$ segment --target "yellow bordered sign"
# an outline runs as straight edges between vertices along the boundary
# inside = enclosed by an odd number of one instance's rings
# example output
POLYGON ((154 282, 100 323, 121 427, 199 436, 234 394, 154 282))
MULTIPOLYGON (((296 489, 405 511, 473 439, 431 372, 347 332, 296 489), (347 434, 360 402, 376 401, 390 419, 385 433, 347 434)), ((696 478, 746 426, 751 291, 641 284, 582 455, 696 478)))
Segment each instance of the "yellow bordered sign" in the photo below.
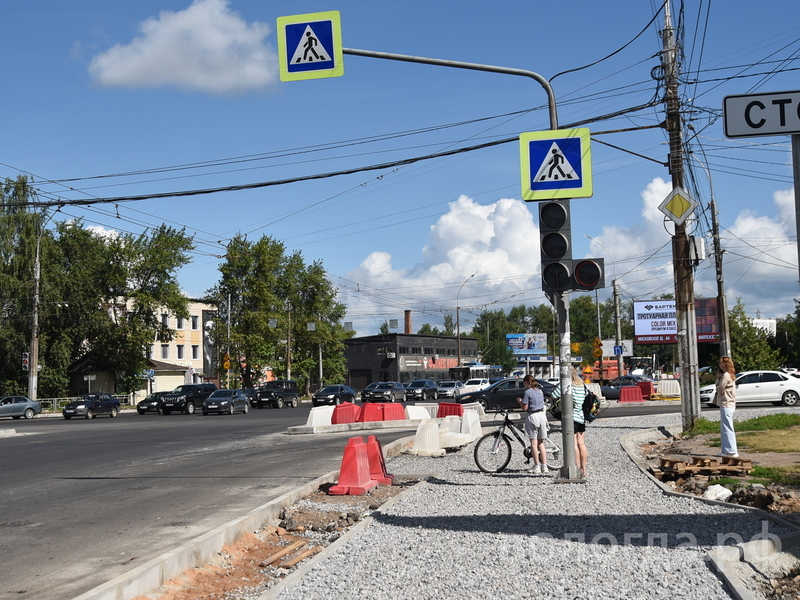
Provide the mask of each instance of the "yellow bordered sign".
POLYGON ((281 81, 290 81, 342 76, 344 71, 342 48, 340 15, 338 11, 330 11, 277 18, 277 30, 280 77, 281 81))
POLYGON ((590 133, 588 128, 575 128, 524 133, 520 135, 520 149, 522 196, 523 200, 534 201, 589 197, 593 195, 591 162, 590 133))

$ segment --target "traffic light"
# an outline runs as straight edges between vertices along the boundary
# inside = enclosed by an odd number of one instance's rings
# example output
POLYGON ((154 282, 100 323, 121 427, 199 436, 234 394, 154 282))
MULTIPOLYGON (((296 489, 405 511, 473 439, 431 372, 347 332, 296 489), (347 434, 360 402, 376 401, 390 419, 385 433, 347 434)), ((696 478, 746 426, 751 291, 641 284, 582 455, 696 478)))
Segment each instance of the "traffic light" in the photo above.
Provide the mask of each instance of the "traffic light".
POLYGON ((592 290, 605 287, 604 280, 604 258, 588 258, 590 259, 573 260, 573 290, 592 290))
POLYGON ((24 371, 28 371, 29 369, 29 353, 27 352, 23 352, 22 355, 22 370, 24 371))
POLYGON ((566 291, 572 289, 572 253, 570 207, 569 200, 556 200, 539 203, 539 216, 542 288, 545 292, 566 291))

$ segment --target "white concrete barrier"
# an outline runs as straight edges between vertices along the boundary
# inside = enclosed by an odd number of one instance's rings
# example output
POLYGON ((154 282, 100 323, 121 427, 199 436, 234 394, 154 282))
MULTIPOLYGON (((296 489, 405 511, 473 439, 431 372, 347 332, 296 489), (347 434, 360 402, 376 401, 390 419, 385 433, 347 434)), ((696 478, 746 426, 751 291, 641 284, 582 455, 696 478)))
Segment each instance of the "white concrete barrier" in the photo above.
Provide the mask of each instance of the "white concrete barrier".
POLYGON ((309 427, 331 425, 333 412, 334 412, 334 406, 330 405, 323 406, 313 407, 308 415, 306 426, 309 427))
POLYGON ((422 420, 434 418, 430 415, 429 411, 422 407, 414 405, 409 405, 405 407, 406 418, 410 420, 422 420))
POLYGON ((675 379, 659 380, 656 385, 656 392, 660 395, 666 397, 673 397, 677 398, 681 396, 680 385, 680 381, 675 379))
POLYGON ((462 418, 456 415, 450 415, 439 420, 439 433, 461 433, 461 424, 462 418))
POLYGON ((480 419, 486 418, 486 414, 482 404, 475 402, 473 403, 465 403, 463 406, 465 411, 468 410, 474 410, 478 415, 480 419))
POLYGON ((483 434, 478 413, 474 410, 470 409, 465 409, 463 419, 462 417, 461 433, 470 436, 470 441, 481 437, 483 434))
POLYGON ((423 408, 428 412, 431 418, 437 418, 438 414, 438 410, 439 406, 438 403, 416 403, 415 406, 423 408))
POLYGON ((415 435, 414 441, 409 453, 424 456, 437 456, 445 454, 445 450, 440 443, 440 437, 438 423, 433 419, 427 419, 420 424, 415 435))

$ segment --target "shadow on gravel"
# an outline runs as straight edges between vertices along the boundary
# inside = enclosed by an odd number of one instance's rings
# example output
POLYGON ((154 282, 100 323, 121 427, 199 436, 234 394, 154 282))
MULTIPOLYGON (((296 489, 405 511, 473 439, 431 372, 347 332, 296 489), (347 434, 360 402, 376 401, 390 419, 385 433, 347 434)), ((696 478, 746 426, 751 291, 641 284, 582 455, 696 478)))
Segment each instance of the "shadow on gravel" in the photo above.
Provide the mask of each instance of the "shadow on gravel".
POLYGON ((392 526, 413 529, 422 528, 441 531, 483 532, 489 534, 495 534, 544 537, 603 546, 615 546, 619 545, 639 547, 659 546, 665 548, 680 548, 695 549, 702 547, 737 544, 761 538, 774 536, 769 530, 770 521, 762 521, 759 525, 754 519, 748 524, 753 530, 744 534, 731 531, 734 526, 741 531, 742 522, 733 519, 731 514, 711 515, 560 515, 481 514, 477 515, 410 517, 377 513, 372 515, 376 522, 392 526))

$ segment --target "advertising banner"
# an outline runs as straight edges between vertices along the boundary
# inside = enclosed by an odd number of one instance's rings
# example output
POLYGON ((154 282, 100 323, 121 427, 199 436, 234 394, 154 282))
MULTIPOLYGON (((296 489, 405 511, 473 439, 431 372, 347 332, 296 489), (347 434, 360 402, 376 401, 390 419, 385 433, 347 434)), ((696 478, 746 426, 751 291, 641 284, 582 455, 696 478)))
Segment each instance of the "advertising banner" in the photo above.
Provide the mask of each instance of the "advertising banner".
MULTIPOLYGON (((648 344, 677 343, 677 322, 675 300, 650 301, 634 302, 634 331, 636 344, 648 344)), ((719 342, 719 330, 717 306, 716 298, 695 299, 695 310, 697 337, 697 342, 719 342)))
POLYGON ((541 333, 526 333, 524 334, 506 334, 507 344, 509 348, 513 351, 515 355, 547 355, 547 334, 541 333))

